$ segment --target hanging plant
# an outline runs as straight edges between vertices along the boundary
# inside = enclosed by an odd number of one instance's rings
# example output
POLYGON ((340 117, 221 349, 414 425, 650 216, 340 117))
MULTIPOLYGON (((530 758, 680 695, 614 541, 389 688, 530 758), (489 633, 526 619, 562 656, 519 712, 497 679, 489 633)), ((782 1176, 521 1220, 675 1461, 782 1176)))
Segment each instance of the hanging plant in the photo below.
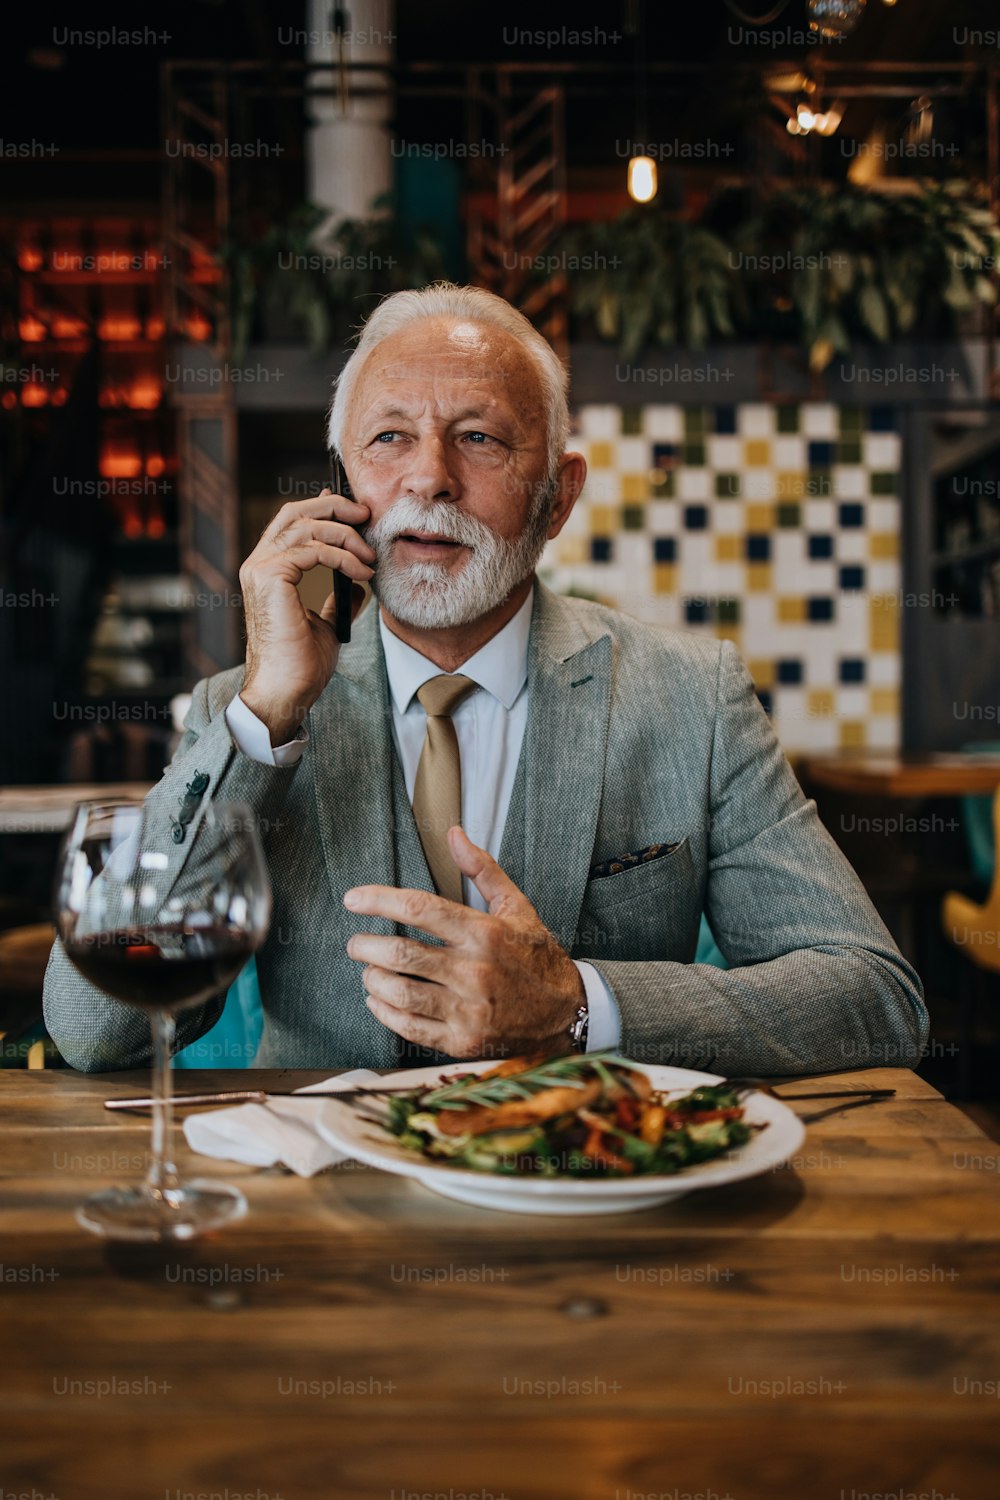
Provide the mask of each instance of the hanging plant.
POLYGON ((275 318, 289 321, 305 335, 313 352, 324 353, 346 337, 351 325, 362 320, 371 302, 393 291, 423 286, 446 275, 441 243, 432 229, 421 229, 405 239, 393 217, 341 221, 331 237, 317 238, 329 211, 307 202, 291 212, 283 222, 248 240, 231 240, 222 247, 221 257, 229 276, 233 357, 240 358, 250 342, 256 323, 275 318))
POLYGON ((567 231, 554 248, 568 272, 571 312, 578 326, 593 329, 599 338, 617 342, 622 359, 633 359, 644 346, 679 344, 700 349, 714 337, 734 335, 734 302, 739 290, 729 264, 729 251, 724 241, 711 231, 657 210, 630 209, 613 222, 588 225, 567 231))
POLYGON ((806 348, 811 369, 822 372, 836 354, 847 354, 857 341, 887 342, 909 336, 943 336, 954 333, 961 317, 995 302, 995 289, 988 273, 1000 253, 1000 233, 993 218, 967 183, 922 184, 919 192, 888 194, 853 188, 800 187, 771 195, 757 213, 736 231, 734 261, 741 266, 753 315, 750 331, 791 337, 806 348))

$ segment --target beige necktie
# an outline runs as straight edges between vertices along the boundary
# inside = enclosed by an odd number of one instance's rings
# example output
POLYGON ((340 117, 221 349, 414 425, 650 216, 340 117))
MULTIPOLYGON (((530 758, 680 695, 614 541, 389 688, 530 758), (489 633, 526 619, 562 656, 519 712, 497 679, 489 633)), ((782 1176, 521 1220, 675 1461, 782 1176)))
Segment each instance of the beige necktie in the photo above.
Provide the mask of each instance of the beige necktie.
POLYGON ((435 887, 439 894, 458 903, 463 903, 462 877, 449 852, 446 835, 449 828, 461 822, 461 774, 458 741, 451 719, 452 712, 477 684, 460 674, 438 676, 427 681, 418 691, 417 696, 427 715, 426 736, 417 771, 412 804, 416 824, 435 887))

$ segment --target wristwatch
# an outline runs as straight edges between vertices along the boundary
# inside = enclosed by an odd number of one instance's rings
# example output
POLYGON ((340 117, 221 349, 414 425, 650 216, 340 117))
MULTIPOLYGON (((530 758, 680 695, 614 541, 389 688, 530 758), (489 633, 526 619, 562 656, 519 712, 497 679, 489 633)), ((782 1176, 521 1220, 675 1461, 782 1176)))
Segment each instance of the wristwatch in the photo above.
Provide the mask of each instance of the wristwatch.
POLYGON ((569 1028, 569 1035, 573 1046, 581 1052, 586 1052, 589 1026, 589 1006, 585 1000, 578 1007, 569 1028))

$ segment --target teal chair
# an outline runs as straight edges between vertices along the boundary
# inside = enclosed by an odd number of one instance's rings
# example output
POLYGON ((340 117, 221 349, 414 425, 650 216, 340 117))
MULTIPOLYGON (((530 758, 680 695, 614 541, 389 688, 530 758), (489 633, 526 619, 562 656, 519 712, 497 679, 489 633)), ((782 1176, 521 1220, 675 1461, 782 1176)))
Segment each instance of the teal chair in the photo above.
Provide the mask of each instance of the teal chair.
POLYGON ((222 1014, 214 1026, 200 1038, 177 1053, 174 1058, 174 1067, 184 1069, 207 1068, 249 1068, 256 1054, 263 1028, 262 1010, 255 957, 251 959, 228 990, 222 1014))
MULTIPOLYGON (((985 890, 991 886, 996 859, 994 836, 993 798, 991 794, 962 797, 961 801, 964 832, 973 875, 977 883, 985 890)), ((962 747, 963 752, 971 754, 989 754, 1000 753, 1000 742, 965 743, 962 747)))
MULTIPOLYGON (((255 959, 251 959, 229 989, 221 1018, 206 1034, 174 1055, 174 1068, 249 1068, 256 1054, 263 1028, 262 1010, 255 959)), ((727 962, 715 943, 706 919, 702 916, 694 962, 728 968, 727 962)))

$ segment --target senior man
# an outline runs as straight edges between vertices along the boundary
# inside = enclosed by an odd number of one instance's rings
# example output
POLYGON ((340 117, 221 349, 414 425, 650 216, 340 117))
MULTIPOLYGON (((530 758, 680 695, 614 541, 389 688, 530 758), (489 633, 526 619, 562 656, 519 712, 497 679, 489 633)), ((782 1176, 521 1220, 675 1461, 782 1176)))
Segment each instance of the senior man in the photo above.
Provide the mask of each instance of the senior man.
MULTIPOLYGON (((257 958, 264 1022, 258 1065, 302 1067, 393 1066, 406 1059, 467 1058, 525 1050, 616 1047, 639 1060, 710 1064, 727 1073, 782 1074, 919 1058, 928 1025, 919 985, 789 768, 740 658, 729 643, 649 627, 609 608, 553 595, 534 575, 544 544, 561 531, 586 478, 584 457, 568 451, 567 375, 552 349, 516 310, 485 290, 442 285, 388 296, 372 314, 336 385, 328 436, 343 461, 353 498, 330 493, 283 505, 240 570, 247 624, 246 665, 198 683, 178 753, 147 801, 165 834, 191 782, 210 798, 247 800, 259 814, 274 890, 273 927, 257 958), (354 581, 354 639, 338 648, 332 594, 318 614, 303 607, 297 584, 314 567, 338 570, 354 581), (703 910, 730 968, 692 963, 703 910), (367 580, 378 603, 361 613, 367 580)), ((139 1065, 150 1055, 146 1018, 83 982, 56 943, 45 980, 45 1012, 51 1033, 71 1065, 90 1070, 139 1065)), ((194 1040, 219 1018, 222 997, 178 1017, 178 1046, 194 1040)))

